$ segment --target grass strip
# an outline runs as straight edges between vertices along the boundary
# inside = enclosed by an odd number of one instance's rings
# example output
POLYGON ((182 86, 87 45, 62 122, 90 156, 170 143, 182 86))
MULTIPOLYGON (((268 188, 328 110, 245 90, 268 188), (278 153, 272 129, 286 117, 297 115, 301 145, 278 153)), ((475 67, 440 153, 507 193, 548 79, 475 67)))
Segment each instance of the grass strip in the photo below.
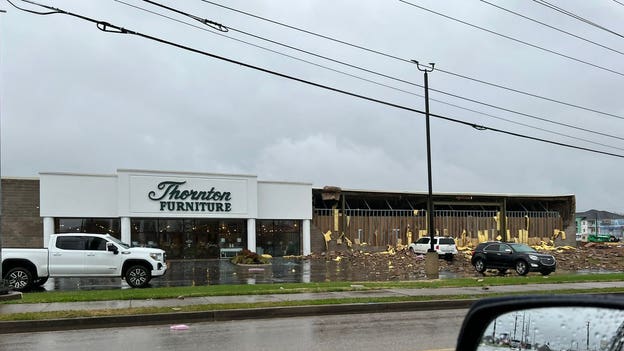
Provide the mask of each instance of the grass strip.
POLYGON ((86 290, 68 291, 30 292, 23 294, 23 299, 1 302, 7 304, 34 303, 75 302, 116 300, 135 300, 162 299, 184 297, 222 296, 251 295, 306 293, 388 289, 393 288, 407 288, 411 289, 426 288, 461 287, 472 287, 553 283, 595 282, 620 281, 624 280, 624 273, 611 273, 609 274, 589 274, 585 275, 573 274, 554 275, 543 277, 539 275, 517 276, 491 276, 423 281, 348 282, 291 283, 277 284, 188 286, 180 287, 159 287, 142 289, 86 290))
MULTIPOLYGON (((148 307, 116 309, 82 310, 39 312, 0 314, 0 321, 21 321, 89 317, 138 315, 167 313, 198 312, 219 310, 246 309, 319 305, 353 304, 358 303, 377 303, 408 302, 444 300, 479 299, 500 296, 527 295, 548 295, 554 293, 545 291, 530 291, 528 292, 449 295, 435 296, 414 296, 346 298, 288 301, 245 303, 213 304, 206 304, 171 307, 148 307)), ((597 294, 622 293, 620 288, 600 288, 598 289, 569 289, 557 290, 555 294, 597 294)))

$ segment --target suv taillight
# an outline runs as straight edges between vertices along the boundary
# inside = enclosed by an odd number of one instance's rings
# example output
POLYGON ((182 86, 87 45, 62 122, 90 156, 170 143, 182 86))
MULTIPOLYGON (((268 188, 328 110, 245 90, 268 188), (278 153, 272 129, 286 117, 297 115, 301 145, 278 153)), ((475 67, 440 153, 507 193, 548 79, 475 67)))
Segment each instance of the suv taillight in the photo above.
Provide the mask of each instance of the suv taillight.
POLYGON ((440 249, 440 246, 438 245, 436 245, 435 248, 436 251, 440 249))

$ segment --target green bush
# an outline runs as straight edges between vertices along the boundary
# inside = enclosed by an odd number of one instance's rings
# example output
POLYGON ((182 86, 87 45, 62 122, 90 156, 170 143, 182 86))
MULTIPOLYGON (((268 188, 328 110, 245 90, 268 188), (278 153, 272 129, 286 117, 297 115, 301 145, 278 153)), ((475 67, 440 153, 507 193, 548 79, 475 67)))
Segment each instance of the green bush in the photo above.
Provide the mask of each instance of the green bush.
POLYGON ((236 256, 231 259, 231 262, 235 264, 266 264, 270 263, 270 259, 262 256, 258 254, 247 249, 243 249, 243 250, 239 252, 236 256))

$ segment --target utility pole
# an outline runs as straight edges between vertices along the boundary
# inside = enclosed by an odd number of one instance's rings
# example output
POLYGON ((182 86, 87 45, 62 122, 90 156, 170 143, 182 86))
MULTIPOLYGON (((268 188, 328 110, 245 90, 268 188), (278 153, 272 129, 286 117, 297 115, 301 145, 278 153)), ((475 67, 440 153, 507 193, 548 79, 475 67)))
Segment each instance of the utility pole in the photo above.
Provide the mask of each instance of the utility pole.
POLYGON ((432 182, 431 159, 430 123, 429 104, 428 73, 434 71, 434 63, 429 63, 430 66, 422 65, 416 60, 411 60, 416 64, 419 71, 424 72, 425 105, 426 121, 427 162, 428 176, 427 217, 427 229, 429 233, 430 241, 430 248, 427 252, 425 266, 425 272, 428 278, 433 279, 437 279, 439 276, 439 267, 438 256, 434 248, 435 227, 434 226, 434 207, 432 197, 432 182))
POLYGON ((590 323, 591 322, 587 321, 587 335, 586 346, 586 350, 590 351, 589 350, 589 346, 590 338, 589 340, 590 334, 589 335, 590 331, 590 323))
MULTIPOLYGON (((2 253, 1 255, 2 247, 2 242, 3 238, 2 231, 2 199, 1 176, 1 159, 0 162, 0 295, 8 294, 8 287, 5 286, 5 282, 3 278, 2 263, 1 265, 2 259, 2 253)), ((0 9, 0 14, 6 13, 6 10, 0 9)), ((1 97, 2 87, 0 83, 0 101, 1 97)), ((1 111, 0 114, 1 116, 1 111)), ((1 122, 1 117, 0 120, 1 122)))
POLYGON ((496 331, 497 321, 497 317, 494 322, 492 337, 495 341, 496 337, 496 331))

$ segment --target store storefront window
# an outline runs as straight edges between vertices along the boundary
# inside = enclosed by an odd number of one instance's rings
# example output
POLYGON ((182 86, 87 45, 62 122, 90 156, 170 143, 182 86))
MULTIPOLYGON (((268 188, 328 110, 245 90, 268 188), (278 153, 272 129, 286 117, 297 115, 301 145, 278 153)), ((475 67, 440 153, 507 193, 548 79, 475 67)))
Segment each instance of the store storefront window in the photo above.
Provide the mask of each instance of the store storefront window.
POLYGON ((246 220, 192 219, 158 219, 140 218, 131 220, 131 238, 133 246, 158 247, 166 251, 168 259, 192 259, 215 258, 223 257, 225 252, 231 253, 246 247, 247 241, 246 220))
POLYGON ((120 218, 55 218, 55 227, 54 232, 59 234, 66 233, 85 233, 104 234, 108 234, 119 239, 120 237, 120 218))
POLYGON ((256 250, 258 254, 269 254, 275 257, 280 257, 290 255, 301 255, 301 222, 296 220, 258 220, 256 224, 257 242, 257 246, 256 250))

